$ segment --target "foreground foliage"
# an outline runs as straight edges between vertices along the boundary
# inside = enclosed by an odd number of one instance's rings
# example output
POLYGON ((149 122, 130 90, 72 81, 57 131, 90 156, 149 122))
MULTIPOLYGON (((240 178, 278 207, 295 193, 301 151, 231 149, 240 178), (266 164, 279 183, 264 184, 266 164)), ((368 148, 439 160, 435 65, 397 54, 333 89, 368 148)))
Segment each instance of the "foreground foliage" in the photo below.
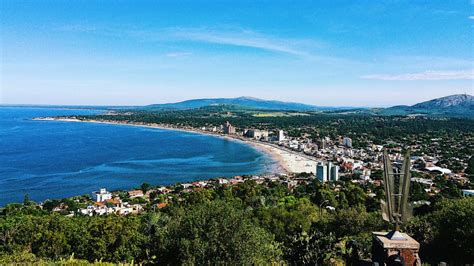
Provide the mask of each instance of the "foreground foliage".
MULTIPOLYGON (((30 203, 7 206, 0 217, 0 264, 15 262, 32 263, 65 262, 73 256, 73 261, 138 263, 151 264, 257 264, 279 263, 304 264, 353 262, 365 258, 370 258, 371 231, 388 230, 389 226, 383 222, 377 209, 373 207, 375 199, 368 196, 365 188, 360 188, 349 182, 339 184, 339 189, 315 182, 291 190, 280 184, 257 184, 251 181, 233 186, 219 186, 181 194, 177 197, 169 199, 169 207, 161 210, 150 209, 146 214, 135 216, 68 217, 48 211, 38 209, 36 205, 30 203), (324 207, 330 204, 337 209, 333 212, 324 207)), ((450 199, 432 198, 432 206, 417 215, 404 229, 422 243, 421 254, 423 261, 434 263, 441 261, 456 263, 468 263, 474 261, 474 198, 450 199)))

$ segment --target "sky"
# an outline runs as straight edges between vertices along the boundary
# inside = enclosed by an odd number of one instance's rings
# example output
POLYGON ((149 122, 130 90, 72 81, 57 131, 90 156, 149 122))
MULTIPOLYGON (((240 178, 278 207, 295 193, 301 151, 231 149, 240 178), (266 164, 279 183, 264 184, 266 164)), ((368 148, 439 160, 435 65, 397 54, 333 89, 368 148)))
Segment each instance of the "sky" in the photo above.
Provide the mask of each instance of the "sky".
POLYGON ((249 96, 268 99, 298 102, 322 106, 364 106, 368 107, 410 104, 452 94, 474 93, 474 0, 340 1, 336 0, 318 1, 222 1, 148 1, 132 0, 128 1, 86 0, 38 1, 2 0, 0 4, 0 104, 121 105, 141 105, 172 102, 195 98, 208 98, 249 96))

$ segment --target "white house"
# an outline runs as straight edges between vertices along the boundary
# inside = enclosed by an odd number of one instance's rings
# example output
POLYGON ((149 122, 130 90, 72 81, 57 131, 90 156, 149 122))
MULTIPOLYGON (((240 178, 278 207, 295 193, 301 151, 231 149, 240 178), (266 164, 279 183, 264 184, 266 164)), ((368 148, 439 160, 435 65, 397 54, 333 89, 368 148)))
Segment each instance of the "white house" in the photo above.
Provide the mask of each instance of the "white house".
POLYGON ((96 191, 92 193, 93 197, 95 197, 95 201, 98 202, 103 202, 112 199, 112 194, 105 189, 106 188, 102 188, 98 191, 96 191))
POLYGON ((219 178, 218 180, 218 184, 223 185, 224 184, 228 184, 229 182, 229 180, 223 178, 219 178))
POLYGON ((446 168, 442 168, 437 166, 433 166, 429 167, 426 167, 427 170, 431 172, 435 172, 433 171, 440 172, 442 174, 451 174, 452 172, 452 171, 446 168))
POLYGON ((462 193, 464 197, 471 196, 471 197, 474 196, 474 190, 463 189, 462 192, 462 193))

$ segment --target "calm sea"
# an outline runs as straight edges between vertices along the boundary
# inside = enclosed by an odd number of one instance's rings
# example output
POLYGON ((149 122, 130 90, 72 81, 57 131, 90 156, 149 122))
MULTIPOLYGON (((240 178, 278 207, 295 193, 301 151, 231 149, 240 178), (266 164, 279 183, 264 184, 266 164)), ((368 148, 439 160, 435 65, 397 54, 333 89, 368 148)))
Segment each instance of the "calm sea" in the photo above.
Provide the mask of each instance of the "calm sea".
POLYGON ((103 186, 110 190, 134 188, 145 182, 157 185, 164 185, 223 176, 227 177, 237 175, 263 173, 275 165, 270 157, 240 142, 198 134, 130 126, 50 121, 32 121, 33 117, 80 114, 92 114, 96 111, 35 108, 20 108, 0 107, 0 206, 14 202, 21 202, 27 193, 32 200, 40 201, 90 193, 103 186))

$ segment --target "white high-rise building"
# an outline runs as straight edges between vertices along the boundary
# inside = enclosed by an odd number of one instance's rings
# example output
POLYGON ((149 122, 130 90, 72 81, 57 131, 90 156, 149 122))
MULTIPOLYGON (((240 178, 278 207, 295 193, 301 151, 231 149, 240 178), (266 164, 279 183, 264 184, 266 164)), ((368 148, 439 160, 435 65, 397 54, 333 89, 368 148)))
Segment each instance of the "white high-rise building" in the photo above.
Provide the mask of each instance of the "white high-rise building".
POLYGON ((327 168, 322 162, 319 162, 316 167, 316 175, 318 179, 322 182, 326 182, 328 181, 327 168))
POLYGON ((329 162, 325 165, 323 162, 319 162, 316 167, 316 177, 322 182, 334 181, 338 181, 339 179, 339 166, 335 165, 331 162, 329 162))
POLYGON ((352 148, 352 139, 348 137, 344 137, 343 140, 343 146, 350 148, 352 148))
POLYGON ((331 175, 330 180, 333 181, 338 181, 339 179, 339 166, 335 165, 333 167, 332 165, 331 171, 331 175))
POLYGON ((332 171, 331 172, 333 165, 334 164, 330 161, 327 162, 327 167, 328 181, 332 180, 331 179, 331 175, 332 171))
POLYGON ((282 141, 285 140, 284 132, 283 130, 279 130, 278 133, 278 141, 282 141))

